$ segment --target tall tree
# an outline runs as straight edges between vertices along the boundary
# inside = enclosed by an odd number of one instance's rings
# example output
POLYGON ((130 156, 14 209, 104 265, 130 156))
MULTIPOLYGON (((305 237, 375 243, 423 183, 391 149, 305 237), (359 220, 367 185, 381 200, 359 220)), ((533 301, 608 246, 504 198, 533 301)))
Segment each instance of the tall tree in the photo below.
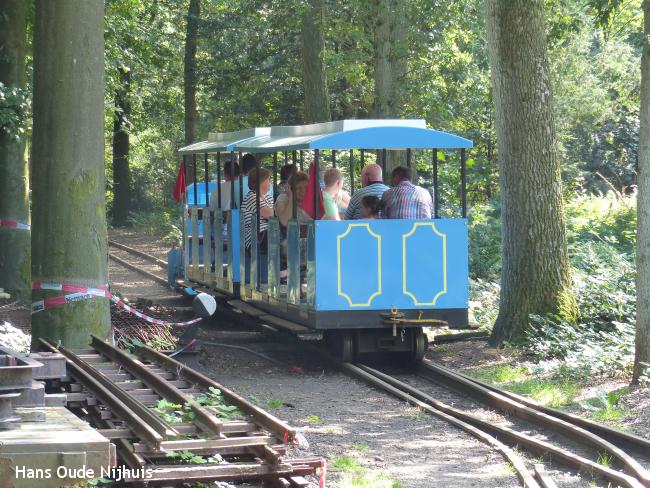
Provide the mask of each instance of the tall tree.
MULTIPOLYGON (((373 40, 374 62, 374 100, 373 113, 375 117, 384 118, 398 117, 403 113, 404 90, 405 79, 408 67, 407 20, 406 3, 401 0, 373 0, 371 18, 375 20, 372 29, 374 33, 373 40)), ((386 166, 389 171, 400 164, 402 159, 401 151, 389 151, 386 166)), ((389 176, 384 174, 385 179, 389 176)))
POLYGON ((329 121, 331 117, 330 112, 330 104, 324 58, 324 42, 323 29, 325 13, 325 7, 322 0, 308 0, 307 7, 302 15, 301 24, 304 101, 304 123, 311 123, 329 121))
MULTIPOLYGON (((103 2, 82 0, 36 0, 34 42, 33 207, 32 258, 32 274, 34 281, 53 282, 91 287, 103 286, 108 282, 107 263, 107 242, 104 188, 104 47, 103 2)), ((104 297, 69 303, 32 314, 32 341, 35 346, 39 337, 49 337, 73 348, 87 347, 91 332, 105 338, 110 334, 110 318, 108 302, 104 297)), ((34 290, 32 296, 35 301, 51 296, 59 296, 61 292, 34 290)))
POLYGON ((131 205, 131 182, 129 164, 129 153, 130 147, 129 134, 131 105, 129 100, 131 80, 131 73, 129 68, 125 66, 118 67, 119 75, 119 82, 115 92, 115 111, 113 127, 113 153, 112 157, 113 165, 113 210, 112 221, 114 225, 119 226, 125 225, 131 205))
POLYGON ((641 77, 640 132, 638 156, 637 236, 636 258, 637 262, 637 279, 636 283, 637 297, 636 324, 636 350, 633 377, 633 382, 637 382, 645 370, 650 370, 650 0, 644 0, 643 4, 644 22, 644 41, 641 65, 641 77))
POLYGON ((505 340, 515 341, 521 338, 528 324, 529 315, 559 312, 569 318, 575 317, 575 304, 570 291, 571 281, 566 238, 560 173, 552 106, 551 87, 547 57, 543 0, 486 0, 486 26, 494 96, 496 128, 499 152, 499 171, 502 211, 502 265, 499 313, 493 331, 491 342, 498 345, 505 340))
POLYGON ((197 82, 197 67, 196 56, 198 41, 198 24, 201 12, 201 0, 189 0, 188 15, 187 14, 185 49, 184 68, 184 94, 185 116, 185 143, 190 144, 196 140, 197 136, 197 131, 198 115, 196 102, 197 82))
POLYGON ((26 15, 27 3, 22 0, 8 0, 0 3, 0 94, 3 100, 3 106, 0 110, 0 219, 25 225, 16 226, 8 223, 0 226, 0 287, 5 289, 13 298, 23 302, 29 301, 31 291, 30 266, 30 231, 24 226, 29 224, 28 172, 22 128, 25 94, 26 15))

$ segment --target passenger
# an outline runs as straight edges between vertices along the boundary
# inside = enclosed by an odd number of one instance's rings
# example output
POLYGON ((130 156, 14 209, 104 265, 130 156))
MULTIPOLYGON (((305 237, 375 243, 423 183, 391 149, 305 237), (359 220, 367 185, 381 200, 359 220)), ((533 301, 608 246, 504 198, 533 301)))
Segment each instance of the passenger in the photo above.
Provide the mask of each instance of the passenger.
POLYGON ((287 182, 292 175, 296 173, 296 166, 293 164, 285 164, 280 170, 279 174, 280 176, 280 181, 278 185, 278 192, 277 190, 278 197, 286 191, 287 182))
POLYGON ((359 219, 362 218, 361 210, 362 204, 362 199, 366 196, 377 196, 380 200, 385 191, 390 188, 383 183, 382 167, 377 164, 371 163, 363 167, 361 174, 361 180, 362 188, 354 193, 351 198, 345 214, 345 220, 359 219))
POLYGON ((433 204, 431 194, 425 189, 419 186, 415 185, 411 182, 411 172, 410 168, 399 166, 392 171, 392 181, 393 187, 388 190, 383 194, 382 201, 382 210, 384 218, 393 219, 430 219, 433 211, 433 204))
POLYGON ((341 171, 336 168, 328 168, 324 174, 324 178, 325 188, 322 193, 323 197, 323 202, 325 213, 322 219, 325 220, 340 220, 339 210, 335 200, 338 197, 342 190, 343 178, 341 171))
POLYGON ((285 227, 288 225, 288 221, 292 218, 293 200, 293 195, 291 185, 291 178, 295 177, 297 217, 297 220, 301 223, 306 223, 312 220, 306 212, 301 207, 306 191, 309 179, 308 174, 299 170, 295 175, 290 177, 285 186, 285 192, 279 195, 275 204, 275 212, 282 226, 285 227))
POLYGON ((361 219, 380 219, 381 202, 380 198, 374 195, 365 195, 361 200, 361 219))
MULTIPOLYGON (((249 173, 256 167, 258 163, 256 158, 254 154, 250 153, 247 153, 242 156, 241 163, 243 196, 242 197, 242 202, 246 197, 250 188, 251 188, 248 182, 249 177, 249 173)), ((270 184, 268 191, 268 195, 273 198, 273 189, 270 184)), ((238 188, 236 189, 235 199, 237 203, 239 200, 238 188)))
MULTIPOLYGON (((233 163, 234 175, 231 174, 231 164, 229 160, 224 163, 224 180, 219 183, 221 190, 221 208, 224 212, 230 210, 231 198, 231 182, 234 177, 234 181, 236 199, 235 200, 235 207, 238 207, 239 183, 238 177, 239 175, 239 164, 236 162, 233 163)), ((218 190, 216 187, 211 194, 210 199, 210 210, 213 211, 218 208, 218 190)))
POLYGON ((244 201, 242 206, 245 229, 245 246, 248 251, 251 247, 253 230, 255 225, 256 209, 256 188, 259 178, 260 198, 260 233, 258 237, 260 244, 260 248, 264 253, 266 250, 266 231, 268 227, 268 219, 274 216, 272 197, 267 193, 271 184, 270 177, 270 171, 264 168, 257 168, 250 171, 248 176, 249 190, 244 201))

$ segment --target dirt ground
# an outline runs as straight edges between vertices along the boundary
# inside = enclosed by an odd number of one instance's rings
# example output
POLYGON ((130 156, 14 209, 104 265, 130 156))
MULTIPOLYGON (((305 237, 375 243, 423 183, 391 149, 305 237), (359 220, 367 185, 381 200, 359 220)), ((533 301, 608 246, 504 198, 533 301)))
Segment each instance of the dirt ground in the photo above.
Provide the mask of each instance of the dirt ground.
MULTIPOLYGON (((197 336, 203 343, 201 353, 180 356, 182 361, 238 392, 299 429, 310 444, 297 455, 320 455, 329 459, 328 486, 341 488, 355 486, 399 488, 460 487, 519 487, 519 482, 501 456, 470 436, 421 411, 334 370, 315 355, 309 345, 301 344, 280 334, 267 332, 228 313, 218 313, 210 322, 201 326, 197 336)), ((431 348, 428 357, 454 368, 466 368, 505 363, 514 363, 519 359, 510 353, 490 348, 483 340, 446 344, 443 353, 431 348)), ((123 291, 128 298, 166 296, 171 292, 143 278, 111 261, 110 274, 112 287, 123 291)), ((632 432, 648 437, 650 432, 650 395, 647 389, 635 389, 623 399, 631 414, 622 424, 632 432)), ((110 231, 110 238, 165 259, 167 248, 152 236, 140 236, 128 231, 110 231)))

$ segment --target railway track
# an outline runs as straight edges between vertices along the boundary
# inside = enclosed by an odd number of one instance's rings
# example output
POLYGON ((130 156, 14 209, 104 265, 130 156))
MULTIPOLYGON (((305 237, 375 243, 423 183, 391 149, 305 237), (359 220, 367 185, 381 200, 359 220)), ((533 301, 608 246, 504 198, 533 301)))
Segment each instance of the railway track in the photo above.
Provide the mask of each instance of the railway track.
MULTIPOLYGON (((116 252, 109 252, 109 258, 124 267, 140 274, 163 286, 168 287, 168 283, 167 278, 159 274, 161 269, 166 271, 167 266, 167 262, 131 247, 109 239, 108 243, 114 250, 118 249, 136 258, 136 263, 125 260, 123 257, 118 256, 116 252), (150 264, 154 265, 153 268, 157 273, 144 269, 144 265, 150 264)), ((147 267, 152 268, 152 266, 147 267)))
POLYGON ((114 443, 119 461, 127 468, 122 473, 125 483, 140 483, 146 480, 147 486, 176 486, 191 482, 228 481, 268 482, 280 487, 307 487, 310 483, 303 477, 319 473, 324 481, 324 461, 320 458, 295 458, 287 456, 288 446, 301 440, 299 434, 291 427, 222 385, 175 360, 147 347, 140 348, 132 355, 94 336, 89 350, 73 351, 41 339, 43 350, 62 353, 67 360, 68 378, 49 385, 52 390, 66 392, 68 407, 114 443))
MULTIPOLYGON (((516 449, 523 449, 539 459, 549 460, 592 477, 597 476, 613 486, 641 488, 650 486, 650 476, 644 466, 625 450, 632 450, 647 461, 650 454, 650 441, 564 412, 541 406, 530 400, 504 391, 425 360, 415 374, 421 382, 441 385, 473 398, 499 412, 526 422, 526 426, 516 427, 479 416, 471 411, 444 403, 421 387, 414 387, 410 378, 405 381, 374 368, 361 364, 339 363, 339 367, 347 373, 414 405, 431 414, 446 421, 494 447, 514 468, 523 486, 531 488, 540 488, 557 486, 538 462, 530 469, 516 449), (545 439, 546 434, 553 432, 553 440, 545 439), (530 434, 531 427, 543 434, 530 434)), ((456 403, 466 402, 461 396, 456 403)))
POLYGON ((614 486, 638 488, 650 488, 650 474, 637 458, 649 463, 650 441, 568 413, 538 405, 529 399, 507 392, 426 360, 420 366, 413 376, 402 379, 367 365, 343 363, 315 348, 345 372, 393 395, 457 427, 493 447, 512 465, 524 488, 550 488, 558 486, 542 463, 532 462, 520 453, 523 449, 536 459, 541 458, 584 474, 590 480, 595 476, 614 486), (466 397, 471 397, 478 405, 486 406, 504 416, 516 419, 516 423, 498 422, 476 414, 474 408, 461 408, 456 405, 468 402, 466 397), (427 392, 426 385, 453 391, 462 395, 450 405, 440 400, 440 396, 427 392), (420 388, 413 386, 413 379, 423 384, 420 388))

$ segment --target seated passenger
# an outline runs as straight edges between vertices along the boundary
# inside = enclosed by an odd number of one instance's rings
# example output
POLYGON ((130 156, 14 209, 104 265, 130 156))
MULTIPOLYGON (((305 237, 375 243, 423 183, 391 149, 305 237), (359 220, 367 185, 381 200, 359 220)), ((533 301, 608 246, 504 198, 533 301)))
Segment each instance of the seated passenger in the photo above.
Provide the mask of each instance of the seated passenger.
POLYGON ((335 199, 338 198, 342 190, 343 182, 343 176, 340 170, 336 168, 330 168, 325 171, 324 176, 325 189, 322 191, 325 213, 322 218, 324 220, 340 220, 339 209, 335 199))
POLYGON ((373 163, 363 167, 361 174, 361 178, 362 188, 353 193, 345 214, 345 219, 347 220, 363 218, 361 214, 361 205, 362 199, 366 196, 377 196, 380 200, 384 193, 389 187, 383 183, 383 178, 381 166, 373 163))
POLYGON ((383 194, 382 201, 382 207, 383 217, 389 219, 430 219, 433 211, 433 204, 431 194, 425 189, 419 186, 415 185, 411 182, 411 172, 410 168, 399 166, 392 171, 392 181, 393 187, 389 189, 383 194))
MULTIPOLYGON (((254 154, 250 153, 247 153, 242 156, 241 161, 242 183, 242 202, 246 197, 250 188, 254 188, 249 185, 248 181, 250 172, 258 165, 257 160, 254 154)), ((268 194, 273 198, 273 190, 272 186, 269 186, 268 194)), ((237 204, 239 200, 238 188, 236 188, 235 200, 237 204)))
POLYGON ((256 189, 259 180, 260 198, 260 220, 259 235, 260 249, 266 251, 266 231, 268 227, 268 218, 273 217, 273 198, 267 193, 271 184, 270 177, 270 171, 264 168, 257 168, 250 171, 248 176, 249 190, 243 203, 242 208, 245 233, 245 244, 246 250, 250 250, 252 241, 252 236, 253 230, 256 224, 256 189))
MULTIPOLYGON (((231 182, 234 178, 235 194, 236 197, 235 202, 235 209, 238 205, 239 185, 239 166, 237 162, 233 162, 234 175, 231 174, 231 164, 229 160, 224 163, 224 180, 219 183, 221 190, 221 208, 224 212, 230 210, 231 200, 231 182)), ((218 208, 218 190, 216 187, 211 194, 210 199, 210 210, 213 211, 218 208)))
POLYGON ((296 189, 296 196, 297 218, 299 222, 304 223, 308 222, 312 220, 301 207, 307 188, 309 177, 307 173, 300 171, 289 178, 285 187, 285 192, 279 195, 275 204, 275 212, 282 226, 285 227, 288 225, 288 221, 292 218, 293 202, 293 196, 291 185, 291 179, 295 177, 296 179, 295 185, 296 189))
POLYGON ((293 164, 285 164, 280 170, 279 174, 280 176, 280 181, 278 185, 277 194, 278 197, 286 191, 286 187, 291 176, 296 173, 297 167, 293 164))
POLYGON ((380 217, 381 202, 380 198, 374 195, 365 195, 361 200, 361 219, 379 219, 380 217))

